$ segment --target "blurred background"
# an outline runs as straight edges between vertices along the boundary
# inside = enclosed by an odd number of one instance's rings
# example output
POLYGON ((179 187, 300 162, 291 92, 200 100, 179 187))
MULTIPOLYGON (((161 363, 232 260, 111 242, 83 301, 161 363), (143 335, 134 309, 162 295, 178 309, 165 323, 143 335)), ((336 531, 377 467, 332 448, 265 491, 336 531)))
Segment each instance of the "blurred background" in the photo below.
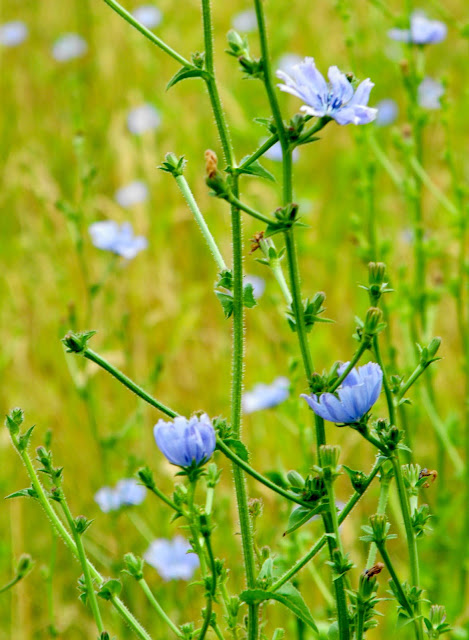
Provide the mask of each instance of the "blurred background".
MULTIPOLYGON (((212 416, 229 416, 231 326, 213 292, 218 271, 172 177, 156 169, 168 151, 187 157, 186 177, 226 260, 230 264, 230 215, 226 203, 210 198, 204 180, 204 150, 212 149, 222 156, 205 89, 199 79, 185 81, 165 91, 178 66, 98 0, 70 0, 66 3, 8 0, 0 8, 1 175, 0 398, 2 413, 21 405, 28 425, 37 424, 33 447, 51 439, 56 464, 66 467, 64 485, 73 513, 95 519, 88 536, 90 556, 105 575, 118 575, 126 551, 143 554, 152 538, 174 537, 179 527, 151 494, 140 506, 104 514, 93 499, 97 491, 149 464, 163 491, 172 492, 174 471, 154 445, 152 427, 160 416, 104 373, 66 354, 60 340, 69 329, 98 331, 91 346, 183 416, 202 409, 212 416), (132 260, 125 261, 93 246, 87 227, 95 221, 131 222, 136 234, 146 236, 149 246, 132 260)), ((331 123, 314 144, 300 148, 294 170, 296 199, 308 228, 298 233, 304 296, 324 291, 330 324, 316 325, 310 337, 315 366, 318 372, 353 354, 356 316, 364 317, 369 302, 365 290, 370 249, 366 240, 367 167, 372 166, 379 257, 386 262, 395 293, 388 297, 393 341, 394 372, 411 373, 413 347, 407 327, 412 308, 413 238, 411 218, 402 195, 371 151, 363 132, 331 123)), ((395 0, 380 9, 379 3, 358 0, 349 13, 346 3, 266 0, 274 68, 287 68, 300 57, 313 56, 323 74, 331 64, 375 82, 370 105, 393 99, 397 112, 389 121, 369 125, 385 156, 400 169, 403 160, 397 144, 408 123, 401 62, 406 54, 405 46, 386 37, 405 8, 395 0)), ((244 219, 244 261, 246 273, 265 279, 265 290, 246 320, 246 390, 284 375, 290 382, 290 397, 276 408, 247 414, 243 430, 256 469, 307 470, 313 462, 314 441, 308 409, 298 394, 305 392, 295 335, 287 328, 283 298, 269 270, 257 262, 248 240, 260 229, 253 219, 244 219)), ((42 511, 31 499, 0 502, 0 584, 8 582, 20 553, 32 553, 36 569, 13 590, 0 595, 0 639, 90 638, 96 635, 92 620, 77 598, 76 581, 81 571, 60 542, 55 541, 42 511)), ((467 177, 468 42, 460 32, 469 15, 463 0, 446 0, 443 7, 423 0, 418 6, 449 25, 447 40, 425 50, 427 75, 443 86, 429 109, 425 137, 425 169, 433 184, 451 199, 451 175, 444 158, 450 140, 461 185, 467 177)), ((429 336, 442 335, 442 361, 436 364, 434 378, 439 416, 462 458, 464 391, 453 284, 458 260, 458 226, 439 199, 427 188, 424 197, 425 240, 429 258, 427 285, 433 296, 429 336)), ((425 496, 435 514, 432 535, 421 540, 422 580, 432 601, 451 607, 459 592, 461 518, 465 508, 461 478, 435 439, 433 427, 414 390, 407 417, 416 461, 440 474, 425 496)), ((227 31, 234 26, 249 37, 253 54, 259 54, 250 2, 213 3, 217 72, 238 160, 255 149, 268 132, 253 119, 271 115, 261 82, 243 79, 235 59, 225 54, 227 31)), ((203 48, 199 2, 161 0, 145 13, 151 29, 186 57, 203 48)), ((264 499, 264 511, 257 524, 257 542, 292 562, 322 534, 319 521, 294 536, 281 538, 290 508, 250 481, 250 495, 264 499)), ((240 547, 229 466, 217 453, 216 461, 224 470, 214 505, 220 521, 213 540, 215 553, 231 568, 229 587, 233 593, 241 589, 240 547)), ((204 590, 175 581, 165 583, 150 566, 146 578, 176 623, 200 618, 204 590)), ((319 620, 327 620, 330 572, 323 554, 298 576, 306 600, 319 620)), ((367 553, 358 531, 375 510, 378 489, 374 487, 343 527, 344 544, 360 571, 367 553)), ((374 453, 355 432, 328 424, 328 438, 342 445, 342 462, 368 472, 374 453)), ((4 430, 0 431, 0 496, 5 496, 30 484, 4 430)), ((242 184, 243 198, 267 215, 280 204, 279 185, 247 177, 242 184)), ((155 638, 167 637, 130 578, 124 578, 123 596, 155 638)), ((295 621, 277 605, 268 605, 268 638, 278 625, 293 633, 295 621)), ((389 614, 369 638, 389 638, 395 631, 395 604, 381 603, 380 610, 389 614)), ((400 540, 391 543, 398 570, 407 576, 405 545, 400 540)), ((120 639, 131 636, 106 606, 105 617, 120 639)), ((292 117, 299 107, 298 99, 280 96, 285 116, 292 117)), ((352 492, 347 477, 337 482, 338 498, 344 502, 352 492)), ((262 164, 280 177, 280 162, 271 155, 262 164)), ((469 604, 455 622, 463 639, 469 604)), ((397 534, 400 520, 391 499, 390 518, 397 534)), ((129 0, 125 7, 134 12, 141 5, 129 0)), ((385 573, 379 595, 385 598, 385 573)), ((386 410, 382 398, 375 413, 386 410)))

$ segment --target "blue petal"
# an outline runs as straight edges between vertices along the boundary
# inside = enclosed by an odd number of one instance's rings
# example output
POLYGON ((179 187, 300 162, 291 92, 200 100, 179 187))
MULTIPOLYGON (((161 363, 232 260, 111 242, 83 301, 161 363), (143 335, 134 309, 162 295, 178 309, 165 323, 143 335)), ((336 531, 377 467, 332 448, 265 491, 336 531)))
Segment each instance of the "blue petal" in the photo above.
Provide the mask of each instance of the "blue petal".
POLYGON ((329 99, 329 104, 332 106, 335 101, 339 102, 338 108, 351 100, 354 92, 351 84, 348 80, 345 74, 340 71, 337 66, 331 66, 328 71, 328 75, 331 85, 331 95, 329 99))
POLYGON ((368 105, 371 89, 375 86, 373 82, 368 78, 361 82, 357 88, 352 98, 347 106, 357 105, 366 106, 368 105))
POLYGON ((350 419, 343 421, 348 423, 357 421, 367 412, 367 393, 365 385, 362 384, 351 387, 340 388, 338 392, 340 400, 348 414, 350 419))
MULTIPOLYGON (((343 381, 341 385, 343 387, 351 386, 359 384, 359 379, 356 367, 354 367, 349 373, 343 381)), ((337 372, 340 377, 346 369, 350 362, 346 362, 339 366, 337 372)))
POLYGON ((329 420, 336 423, 348 423, 354 421, 354 416, 349 414, 341 402, 337 397, 330 393, 323 393, 319 399, 320 403, 326 408, 329 415, 329 420))

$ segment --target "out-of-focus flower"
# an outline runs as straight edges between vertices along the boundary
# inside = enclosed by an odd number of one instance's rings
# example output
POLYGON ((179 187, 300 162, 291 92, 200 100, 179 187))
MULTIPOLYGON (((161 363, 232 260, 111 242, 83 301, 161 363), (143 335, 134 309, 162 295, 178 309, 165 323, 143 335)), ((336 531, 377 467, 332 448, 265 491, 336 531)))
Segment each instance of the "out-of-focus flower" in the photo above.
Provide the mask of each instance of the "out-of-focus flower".
POLYGON ((420 45, 433 44, 439 43, 445 39, 447 34, 447 27, 445 23, 435 20, 430 20, 423 11, 414 11, 411 16, 410 21, 410 29, 404 29, 396 28, 392 29, 388 32, 388 36, 394 40, 408 43, 412 43, 420 45))
POLYGON ((441 105, 440 101, 445 92, 445 89, 442 83, 429 77, 425 77, 418 87, 418 102, 421 107, 432 110, 436 110, 441 108, 441 105))
MULTIPOLYGON (((264 157, 277 162, 282 162, 283 155, 281 146, 280 142, 277 142, 265 152, 264 157)), ((293 162, 297 162, 299 158, 299 152, 298 148, 294 148, 292 155, 293 162)), ((265 138, 260 141, 260 144, 263 144, 266 140, 265 138)))
POLYGON ((205 413, 199 417, 194 416, 189 419, 179 416, 170 423, 160 419, 154 428, 154 435, 156 443, 161 451, 172 464, 182 467, 188 467, 194 463, 198 465, 212 457, 216 444, 216 436, 211 420, 205 413))
POLYGON ((249 275, 249 274, 244 277, 244 285, 250 284, 253 289, 253 295, 256 300, 260 298, 264 294, 266 284, 264 278, 254 275, 249 275))
POLYGON ((286 400, 290 393, 290 384, 288 379, 284 377, 278 377, 269 385, 261 383, 254 386, 252 390, 244 393, 242 397, 242 405, 244 413, 248 414, 259 410, 272 408, 280 404, 286 400))
POLYGON ((199 566, 199 559, 196 554, 190 553, 191 547, 189 543, 181 536, 175 536, 173 540, 161 539, 157 539, 153 541, 143 557, 148 564, 155 568, 161 577, 166 581, 175 579, 190 580, 194 572, 199 566))
POLYGON ((247 33, 251 32, 256 31, 257 27, 257 20, 255 11, 252 9, 247 9, 235 14, 232 19, 232 26, 235 30, 247 33))
POLYGON ((127 125, 130 132, 137 135, 142 134, 147 131, 156 129, 160 126, 161 118, 156 108, 151 103, 146 103, 130 110, 127 117, 127 125))
POLYGON ((114 221, 100 221, 90 225, 89 232, 94 246, 100 249, 110 251, 126 259, 132 259, 142 250, 146 248, 148 244, 146 238, 142 236, 134 236, 132 227, 130 223, 126 222, 121 225, 114 221))
POLYGON ((384 99, 377 103, 376 107, 378 112, 375 123, 379 126, 387 126, 394 123, 397 118, 398 114, 398 106, 396 102, 392 99, 384 99))
POLYGON ((128 208, 136 204, 139 204, 147 200, 149 193, 147 185, 141 181, 134 181, 118 189, 115 194, 115 198, 119 205, 125 208, 128 208))
POLYGON ((138 505, 142 503, 146 496, 146 488, 138 483, 136 479, 132 478, 127 478, 119 481, 115 487, 115 491, 117 495, 120 506, 125 506, 138 505))
POLYGON ((133 17, 137 20, 144 26, 149 29, 156 28, 161 23, 162 19, 162 13, 156 6, 152 5, 141 5, 133 10, 132 13, 133 17))
POLYGON ((339 125, 354 124, 367 124, 375 119, 377 110, 367 106, 371 89, 375 86, 369 79, 363 80, 355 90, 345 74, 335 66, 330 67, 328 71, 329 84, 317 69, 313 58, 307 57, 299 64, 292 67, 290 75, 280 70, 277 71, 277 76, 286 83, 278 85, 281 90, 289 93, 299 98, 306 103, 300 109, 309 115, 320 117, 327 116, 334 119, 339 125))
POLYGON ((16 20, 18 21, 11 21, 0 25, 0 45, 7 47, 15 47, 22 43, 28 36, 28 28, 22 21, 16 20))
POLYGON ((130 478, 120 480, 114 488, 106 486, 98 490, 94 497, 95 501, 104 513, 117 510, 124 506, 133 506, 141 504, 144 500, 146 495, 146 490, 144 486, 139 485, 135 479, 130 478))
POLYGON ((280 57, 277 63, 277 68, 283 72, 288 73, 292 71, 293 67, 299 64, 303 61, 303 58, 297 54, 291 53, 286 53, 280 57))
POLYGON ((54 44, 52 50, 52 55, 54 59, 60 62, 65 62, 84 56, 88 49, 88 45, 84 38, 77 34, 72 33, 68 33, 57 39, 54 44))
MULTIPOLYGON (((361 367, 352 369, 337 390, 337 396, 333 393, 322 393, 318 399, 316 395, 308 395, 302 394, 310 407, 315 413, 324 419, 339 424, 348 424, 358 422, 371 408, 377 400, 381 390, 383 373, 379 365, 375 363, 368 363, 361 367)), ((345 363, 338 368, 339 377, 343 372, 349 363, 345 363)))

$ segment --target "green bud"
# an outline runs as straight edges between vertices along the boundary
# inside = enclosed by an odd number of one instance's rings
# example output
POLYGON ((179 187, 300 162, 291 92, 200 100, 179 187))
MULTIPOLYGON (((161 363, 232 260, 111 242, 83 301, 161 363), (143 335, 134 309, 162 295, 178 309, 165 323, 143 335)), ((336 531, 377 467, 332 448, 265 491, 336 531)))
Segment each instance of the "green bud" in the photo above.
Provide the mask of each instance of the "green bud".
POLYGON ((99 635, 98 640, 110 640, 110 637, 108 632, 106 631, 104 631, 99 635))
POLYGON ((88 519, 85 516, 81 515, 75 518, 75 524, 76 530, 79 535, 81 535, 89 528, 93 521, 88 519))
POLYGON ((79 332, 80 333, 73 332, 69 332, 62 340, 62 341, 66 348, 67 353, 83 353, 88 347, 88 342, 92 336, 96 334, 96 331, 92 330, 91 331, 79 332))
POLYGON ((305 484, 305 481, 301 474, 295 470, 292 470, 287 473, 287 478, 289 482, 293 487, 298 488, 303 488, 305 484))
POLYGON ((165 155, 165 161, 158 168, 163 171, 167 172, 176 177, 183 175, 184 170, 186 163, 185 157, 183 156, 179 157, 174 154, 170 152, 165 155))
POLYGON ((147 467, 143 467, 137 471, 137 476, 143 485, 150 490, 151 490, 155 487, 155 483, 152 471, 147 467))
POLYGON ((335 445, 321 445, 319 449, 319 459, 321 467, 324 468, 336 469, 338 462, 340 454, 340 447, 335 445))
POLYGON ((143 570, 144 562, 142 558, 136 556, 132 553, 128 553, 124 555, 125 571, 137 580, 141 580, 143 577, 143 570))
POLYGON ((6 416, 5 424, 8 429, 13 436, 19 433, 19 429, 22 424, 24 420, 24 411, 20 408, 15 408, 11 410, 10 414, 6 416))
POLYGON ((376 514, 370 517, 369 521, 370 521, 371 528, 373 533, 374 541, 378 546, 383 545, 388 537, 388 532, 390 528, 390 525, 385 515, 376 514))
POLYGON ((381 262, 371 262, 368 264, 369 282, 370 286, 373 285, 381 285, 384 283, 386 275, 386 265, 381 262))
POLYGON ((32 569, 34 565, 34 562, 32 558, 29 554, 22 554, 19 559, 16 570, 16 576, 20 579, 27 575, 32 569))
POLYGON ((381 329, 381 323, 383 314, 380 308, 374 307, 370 307, 367 312, 365 321, 364 330, 365 334, 369 336, 373 336, 377 334, 381 329))
POLYGON ((242 36, 235 30, 231 29, 227 35, 227 40, 229 48, 226 51, 228 54, 238 58, 241 56, 249 56, 249 48, 247 38, 242 36))

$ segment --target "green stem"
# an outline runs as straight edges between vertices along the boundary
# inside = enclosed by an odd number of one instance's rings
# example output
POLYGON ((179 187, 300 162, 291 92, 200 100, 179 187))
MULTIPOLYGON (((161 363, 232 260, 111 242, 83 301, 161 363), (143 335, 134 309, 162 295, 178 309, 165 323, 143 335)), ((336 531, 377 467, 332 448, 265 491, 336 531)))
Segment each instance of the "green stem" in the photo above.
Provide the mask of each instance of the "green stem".
POLYGON ((203 626, 197 640, 204 640, 206 634, 211 622, 211 618, 213 602, 216 593, 217 577, 217 571, 210 539, 210 533, 204 536, 209 559, 210 568, 212 577, 209 593, 207 595, 207 606, 203 626))
POLYGON ((155 407, 168 416, 173 418, 177 416, 177 413, 154 398, 141 387, 134 382, 123 373, 98 354, 89 348, 85 348, 83 352, 83 356, 98 365, 109 373, 130 390, 149 404, 155 407))
POLYGON ((410 604, 404 591, 401 583, 395 571, 393 564, 387 551, 383 544, 381 544, 378 546, 380 554, 383 559, 385 565, 399 593, 401 600, 404 604, 408 614, 412 618, 414 617, 414 613, 410 604))
POLYGON ((20 576, 16 575, 13 579, 0 588, 0 594, 10 589, 18 583, 22 578, 22 576, 20 576))
POLYGON ((180 514, 181 510, 170 498, 169 498, 154 485, 150 486, 145 485, 148 489, 164 502, 171 508, 180 514))
POLYGON ((305 507, 311 508, 311 504, 297 497, 271 481, 267 478, 263 476, 237 455, 219 438, 217 438, 217 447, 222 453, 239 467, 258 481, 288 500, 305 507))
POLYGON ((104 0, 111 8, 127 22, 154 44, 181 64, 186 67, 192 68, 195 66, 174 50, 159 38, 155 34, 140 23, 115 0, 104 0))
POLYGON ((146 581, 143 577, 137 581, 142 589, 151 605, 160 617, 168 626, 172 630, 174 634, 180 638, 184 638, 183 634, 172 621, 163 609, 156 599, 146 581))
POLYGON ((447 197, 432 180, 415 156, 410 159, 410 165, 418 177, 421 181, 444 208, 451 214, 455 216, 459 215, 458 209, 447 197))
POLYGON ((332 393, 341 385, 344 380, 356 365, 359 361, 365 351, 367 350, 368 346, 365 342, 362 342, 349 363, 337 380, 331 387, 328 391, 332 393))
POLYGON ((273 134, 254 152, 241 162, 239 166, 236 170, 236 173, 240 173, 268 151, 279 139, 277 135, 273 134))
POLYGON ((258 212, 246 204, 241 201, 235 196, 231 194, 228 201, 235 207, 238 209, 240 209, 256 219, 257 219, 268 225, 275 221, 269 218, 258 212))
MULTIPOLYGON (((54 529, 75 557, 78 558, 78 551, 75 543, 72 537, 68 532, 52 507, 38 478, 35 470, 27 451, 20 450, 17 437, 11 433, 11 438, 14 445, 25 465, 33 487, 36 492, 39 501, 50 521, 54 529)), ((138 621, 125 606, 118 597, 112 597, 111 602, 129 626, 141 640, 153 640, 150 636, 138 621)), ((104 579, 91 562, 87 559, 87 563, 92 576, 101 584, 104 583, 104 579)))
POLYGON ((93 582, 90 571, 88 562, 81 535, 77 530, 74 520, 64 496, 62 495, 60 502, 61 506, 75 542, 79 561, 83 571, 87 591, 86 594, 94 618, 100 635, 104 630, 102 619, 98 604, 93 582))
MULTIPOLYGON (((326 535, 323 535, 304 557, 299 560, 287 571, 272 585, 271 590, 275 591, 288 581, 306 565, 321 550, 326 543, 327 539, 326 535)), ((380 463, 375 464, 368 477, 362 492, 355 492, 349 500, 338 516, 338 522, 340 526, 343 522, 368 488, 378 472, 380 467, 380 463)))
POLYGON ((382 357, 379 343, 378 336, 374 336, 373 345, 376 357, 377 362, 380 366, 383 373, 383 386, 385 393, 387 404, 390 423, 394 426, 396 423, 395 407, 393 395, 390 388, 390 383, 387 372, 382 357))
POLYGON ((219 249, 196 202, 187 181, 184 176, 180 175, 175 177, 176 182, 179 188, 187 202, 190 209, 205 239, 214 258, 220 272, 226 271, 228 269, 219 249))
MULTIPOLYGON (((376 513, 379 515, 385 515, 387 506, 392 476, 386 474, 381 476, 379 499, 376 513)), ((377 546, 374 542, 371 542, 365 569, 369 569, 374 566, 376 562, 377 546)))

